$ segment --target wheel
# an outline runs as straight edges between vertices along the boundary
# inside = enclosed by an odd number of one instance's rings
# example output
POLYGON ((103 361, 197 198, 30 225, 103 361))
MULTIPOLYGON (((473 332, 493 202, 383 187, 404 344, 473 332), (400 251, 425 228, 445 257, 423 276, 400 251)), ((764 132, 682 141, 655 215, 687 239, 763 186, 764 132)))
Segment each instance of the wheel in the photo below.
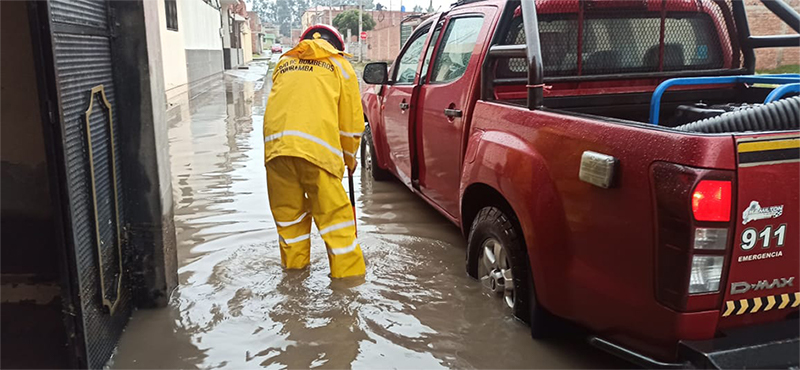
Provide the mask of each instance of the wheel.
POLYGON ((546 311, 536 304, 534 288, 525 246, 522 242, 521 233, 515 218, 510 217, 511 213, 490 205, 479 211, 471 227, 468 239, 469 256, 468 263, 468 270, 492 296, 499 297, 502 303, 513 315, 531 326, 531 333, 534 338, 543 338, 549 333, 552 319, 546 311))
POLYGON ((392 179, 392 174, 388 171, 380 167, 374 157, 374 143, 371 132, 371 127, 367 125, 362 137, 361 148, 361 163, 364 169, 373 180, 378 181, 386 181, 392 179))

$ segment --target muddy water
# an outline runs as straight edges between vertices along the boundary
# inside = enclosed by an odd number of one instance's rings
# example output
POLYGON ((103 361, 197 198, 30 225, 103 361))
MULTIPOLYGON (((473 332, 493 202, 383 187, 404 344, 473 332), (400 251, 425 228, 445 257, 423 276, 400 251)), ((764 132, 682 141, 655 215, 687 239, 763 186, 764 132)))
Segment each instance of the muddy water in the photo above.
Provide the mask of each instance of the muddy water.
POLYGON ((265 70, 257 68, 230 73, 204 93, 190 92, 171 99, 169 132, 181 282, 168 308, 135 312, 112 363, 115 368, 427 368, 511 368, 618 367, 627 365, 586 346, 580 338, 550 342, 532 341, 526 326, 511 318, 500 302, 481 290, 464 272, 465 243, 458 230, 397 182, 375 183, 356 177, 359 237, 368 265, 365 283, 358 285, 330 281, 325 248, 317 235, 312 245, 312 268, 299 272, 285 272, 281 270, 276 230, 268 208, 262 153, 261 123, 269 87, 262 79, 265 70))

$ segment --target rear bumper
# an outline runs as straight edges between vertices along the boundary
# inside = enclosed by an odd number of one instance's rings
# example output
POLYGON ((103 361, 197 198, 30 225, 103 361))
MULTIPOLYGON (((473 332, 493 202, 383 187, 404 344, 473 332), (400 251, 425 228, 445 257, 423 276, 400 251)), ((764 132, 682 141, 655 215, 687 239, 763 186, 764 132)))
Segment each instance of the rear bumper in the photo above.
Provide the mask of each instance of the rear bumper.
POLYGON ((723 337, 697 341, 680 341, 678 347, 678 362, 662 362, 597 337, 590 338, 590 344, 603 350, 646 368, 691 368, 714 369, 745 368, 798 368, 800 364, 800 320, 794 319, 777 322, 732 329, 722 331, 723 337))
POLYGON ((725 337, 699 341, 680 341, 678 351, 678 356, 681 362, 687 362, 697 368, 795 368, 800 366, 800 320, 795 319, 783 321, 725 330, 722 333, 725 337))

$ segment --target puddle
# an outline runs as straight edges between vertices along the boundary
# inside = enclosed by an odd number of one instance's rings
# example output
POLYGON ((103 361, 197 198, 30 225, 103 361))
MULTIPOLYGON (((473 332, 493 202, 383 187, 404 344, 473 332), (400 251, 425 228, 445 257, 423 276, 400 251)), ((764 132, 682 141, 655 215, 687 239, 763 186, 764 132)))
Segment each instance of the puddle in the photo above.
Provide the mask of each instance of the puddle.
POLYGON ((318 235, 313 236, 311 269, 287 273, 281 269, 276 230, 268 206, 262 148, 262 120, 269 89, 269 78, 259 80, 257 67, 227 75, 201 93, 191 91, 176 99, 168 115, 177 237, 178 243, 180 285, 166 309, 135 311, 113 360, 114 368, 426 368, 588 368, 628 366, 585 345, 579 337, 570 343, 533 341, 526 326, 511 318, 500 302, 486 294, 464 271, 465 242, 458 229, 397 182, 373 183, 355 175, 359 239, 368 264, 364 282, 359 285, 330 281, 325 247, 318 235))

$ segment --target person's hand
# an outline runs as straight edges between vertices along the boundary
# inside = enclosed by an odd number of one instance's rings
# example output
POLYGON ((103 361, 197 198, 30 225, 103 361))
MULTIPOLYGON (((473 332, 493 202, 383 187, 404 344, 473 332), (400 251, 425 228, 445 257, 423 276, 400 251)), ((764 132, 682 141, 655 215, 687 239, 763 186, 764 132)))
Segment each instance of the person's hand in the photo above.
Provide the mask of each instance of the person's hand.
POLYGON ((351 177, 352 176, 356 169, 358 165, 358 161, 354 162, 354 163, 352 168, 348 167, 348 173, 351 177))

